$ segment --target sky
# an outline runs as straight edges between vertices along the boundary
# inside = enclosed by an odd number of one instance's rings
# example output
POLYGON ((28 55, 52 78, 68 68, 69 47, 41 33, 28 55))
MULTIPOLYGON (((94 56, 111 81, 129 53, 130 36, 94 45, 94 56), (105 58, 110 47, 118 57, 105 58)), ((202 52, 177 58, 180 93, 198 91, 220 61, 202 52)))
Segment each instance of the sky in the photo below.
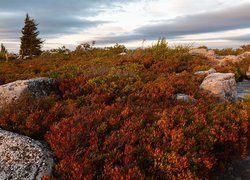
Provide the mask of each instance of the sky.
POLYGON ((16 53, 19 51, 20 43, 21 30, 24 25, 24 19, 27 13, 37 22, 40 33, 39 37, 45 40, 43 50, 58 48, 64 46, 72 50, 79 44, 89 42, 96 41, 96 46, 101 47, 114 45, 116 43, 123 44, 129 48, 133 48, 152 45, 159 37, 165 37, 170 45, 191 45, 196 46, 205 45, 211 48, 224 48, 231 47, 236 48, 243 44, 250 43, 250 0, 218 0, 214 1, 208 0, 125 0, 44 0, 40 1, 36 0, 0 0, 0 43, 3 43, 8 50, 16 53))

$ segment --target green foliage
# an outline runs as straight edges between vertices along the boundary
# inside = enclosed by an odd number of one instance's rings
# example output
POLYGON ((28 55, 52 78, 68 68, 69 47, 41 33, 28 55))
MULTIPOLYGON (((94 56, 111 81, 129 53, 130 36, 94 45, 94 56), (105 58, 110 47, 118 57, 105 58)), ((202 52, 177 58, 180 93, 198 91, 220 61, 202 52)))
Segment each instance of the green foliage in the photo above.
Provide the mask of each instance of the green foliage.
POLYGON ((5 53, 0 52, 0 61, 1 61, 5 60, 5 53))
POLYGON ((214 49, 215 53, 215 54, 223 56, 232 55, 239 55, 243 53, 244 51, 243 50, 238 48, 238 49, 229 48, 225 48, 223 49, 214 49))
POLYGON ((41 54, 41 47, 43 42, 39 37, 38 39, 39 32, 37 29, 37 25, 39 25, 35 23, 34 19, 30 19, 29 15, 27 13, 26 16, 24 23, 25 24, 22 30, 21 44, 20 47, 20 53, 22 57, 27 56, 33 57, 31 56, 37 56, 41 54))
POLYGON ((245 44, 247 45, 243 45, 240 47, 244 50, 242 51, 250 51, 250 44, 245 44))
POLYGON ((199 45, 198 49, 208 49, 208 47, 204 45, 200 46, 199 45))
POLYGON ((103 48, 107 51, 109 51, 109 53, 111 53, 115 55, 118 55, 120 53, 126 52, 127 50, 125 46, 124 45, 116 44, 112 47, 107 47, 103 48))

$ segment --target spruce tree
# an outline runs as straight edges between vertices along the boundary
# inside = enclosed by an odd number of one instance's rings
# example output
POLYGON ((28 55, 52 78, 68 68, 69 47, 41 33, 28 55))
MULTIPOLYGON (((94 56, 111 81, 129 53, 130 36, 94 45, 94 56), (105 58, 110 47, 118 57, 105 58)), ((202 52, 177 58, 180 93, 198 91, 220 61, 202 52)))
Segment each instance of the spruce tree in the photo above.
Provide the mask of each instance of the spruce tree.
POLYGON ((43 41, 42 42, 41 38, 38 38, 39 32, 37 29, 37 25, 39 24, 36 24, 34 19, 30 19, 29 15, 27 13, 24 22, 24 26, 21 32, 22 32, 21 43, 20 50, 20 54, 23 59, 24 56, 28 56, 32 57, 33 55, 37 56, 41 54, 41 48, 43 41))

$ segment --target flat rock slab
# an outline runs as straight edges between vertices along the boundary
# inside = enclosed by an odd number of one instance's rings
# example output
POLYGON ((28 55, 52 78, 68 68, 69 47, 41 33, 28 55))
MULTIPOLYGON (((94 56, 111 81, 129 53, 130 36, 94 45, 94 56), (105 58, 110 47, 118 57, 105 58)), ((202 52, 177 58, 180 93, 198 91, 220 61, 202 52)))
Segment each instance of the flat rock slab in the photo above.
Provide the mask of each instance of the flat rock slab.
POLYGON ((36 179, 40 179, 44 176, 48 176, 51 175, 54 162, 52 153, 47 149, 45 145, 41 144, 39 141, 36 141, 28 137, 6 131, 0 129, 0 180, 11 179, 20 179, 25 180, 36 179))

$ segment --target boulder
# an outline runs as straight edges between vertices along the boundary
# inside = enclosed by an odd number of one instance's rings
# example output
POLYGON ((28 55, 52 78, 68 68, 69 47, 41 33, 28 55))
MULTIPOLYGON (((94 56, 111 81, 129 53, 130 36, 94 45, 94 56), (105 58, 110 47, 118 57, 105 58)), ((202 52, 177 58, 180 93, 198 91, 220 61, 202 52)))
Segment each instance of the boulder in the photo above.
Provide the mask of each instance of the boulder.
POLYGON ((29 93, 36 97, 42 96, 46 96, 50 94, 55 88, 56 82, 56 80, 51 78, 34 78, 36 79, 24 80, 20 80, 0 86, 0 109, 5 105, 9 104, 18 99, 21 95, 25 93, 29 93))
POLYGON ((204 48, 200 48, 196 49, 192 49, 188 52, 192 55, 196 55, 205 57, 209 59, 214 59, 215 53, 213 50, 208 50, 204 48))
POLYGON ((195 102, 196 100, 192 97, 188 95, 180 93, 176 94, 176 100, 179 101, 191 102, 195 102))
POLYGON ((213 68, 210 69, 206 71, 198 71, 193 74, 197 75, 206 75, 214 73, 216 73, 216 70, 213 68))
POLYGON ((239 60, 241 60, 245 59, 250 58, 250 52, 246 52, 242 53, 242 54, 237 56, 239 60))
POLYGON ((228 55, 226 56, 225 56, 221 59, 219 59, 219 64, 221 65, 225 64, 229 61, 233 62, 234 63, 238 62, 241 60, 237 57, 239 56, 232 55, 228 55))
POLYGON ((235 77, 236 76, 232 73, 214 73, 210 74, 205 78, 200 86, 200 88, 201 88, 210 92, 214 95, 219 97, 223 100, 235 100, 237 97, 237 87, 235 77))
POLYGON ((199 49, 192 49, 188 52, 192 55, 199 55, 206 56, 207 52, 207 49, 201 48, 199 49))
POLYGON ((49 176, 52 174, 52 170, 54 163, 53 157, 51 152, 47 149, 45 145, 42 144, 38 141, 36 141, 28 137, 9 132, 4 130, 0 129, 0 179, 40 179, 44 176, 49 176))
POLYGON ((220 65, 224 65, 225 64, 229 61, 233 62, 234 63, 239 62, 244 59, 250 58, 250 52, 245 52, 237 56, 233 55, 228 55, 223 57, 222 55, 221 58, 216 58, 214 59, 218 61, 220 65))

